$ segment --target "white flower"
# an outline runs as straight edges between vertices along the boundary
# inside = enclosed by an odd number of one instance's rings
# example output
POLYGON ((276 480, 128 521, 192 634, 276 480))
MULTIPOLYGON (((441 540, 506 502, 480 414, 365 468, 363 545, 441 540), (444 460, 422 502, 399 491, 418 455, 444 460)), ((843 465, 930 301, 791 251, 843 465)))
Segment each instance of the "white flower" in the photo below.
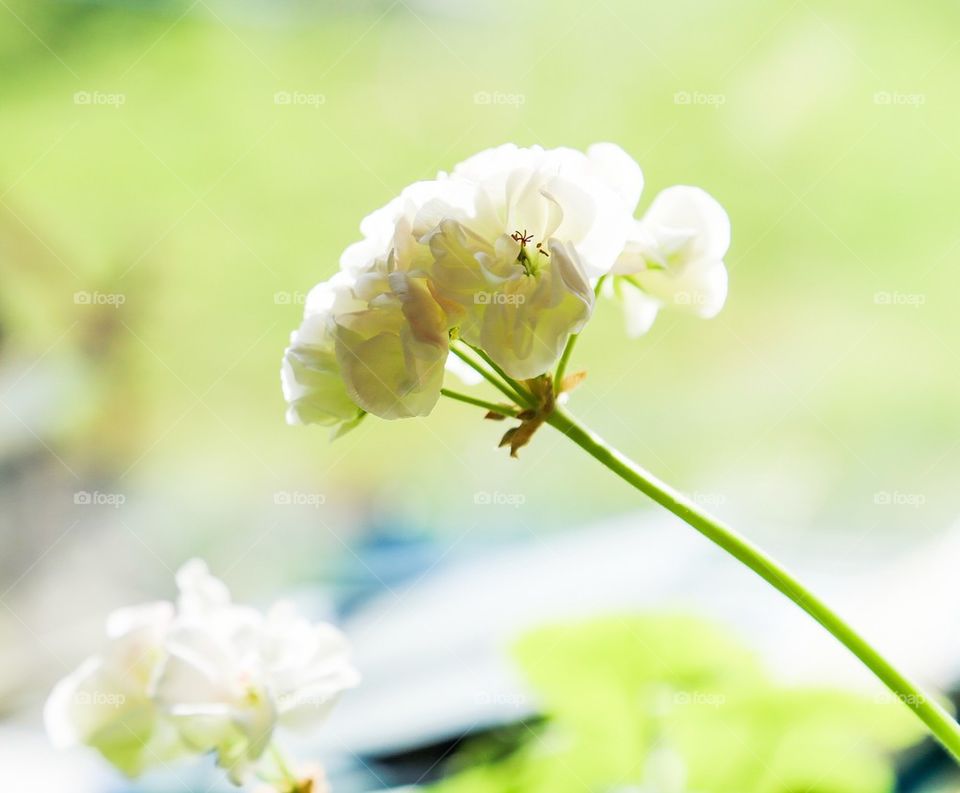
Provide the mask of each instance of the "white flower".
POLYGON ((173 604, 161 602, 116 611, 107 622, 107 643, 99 655, 89 658, 74 672, 57 684, 46 703, 44 714, 46 727, 52 743, 59 748, 87 745, 99 750, 110 763, 131 776, 141 773, 146 767, 167 761, 184 750, 172 725, 166 721, 152 699, 151 686, 157 671, 165 656, 163 644, 173 618, 173 604))
POLYGON ((289 604, 279 603, 266 614, 232 603, 227 586, 211 575, 203 562, 195 560, 184 565, 176 576, 180 593, 176 609, 166 602, 117 611, 109 620, 107 647, 56 686, 48 701, 44 715, 50 738, 58 746, 85 744, 96 748, 113 764, 131 776, 181 753, 213 754, 238 785, 260 759, 279 727, 307 728, 324 719, 340 692, 358 683, 344 636, 330 624, 313 624, 297 615, 289 604))
POLYGON ((617 279, 616 290, 624 300, 629 334, 639 335, 647 331, 662 306, 674 306, 703 318, 714 317, 724 305, 727 292, 727 273, 723 260, 730 243, 730 224, 726 212, 709 194, 696 187, 676 186, 662 191, 655 199, 642 219, 635 222, 630 237, 613 270, 614 274, 627 278, 617 279))
POLYGON ((433 296, 426 274, 433 259, 429 248, 414 232, 414 219, 430 217, 444 210, 467 211, 473 197, 469 184, 445 178, 411 184, 394 200, 371 214, 360 224, 364 239, 348 247, 341 258, 341 277, 349 297, 331 304, 329 339, 333 340, 336 366, 326 357, 324 372, 337 368, 347 397, 364 411, 389 419, 428 415, 439 399, 449 344, 449 317, 433 296))
POLYGON ((435 295, 465 342, 480 347, 511 376, 523 379, 543 374, 556 361, 570 335, 579 331, 591 314, 594 298, 588 279, 609 271, 625 243, 643 180, 639 168, 618 146, 598 143, 585 154, 569 149, 520 148, 508 145, 482 152, 455 167, 450 180, 472 184, 474 191, 472 208, 450 206, 438 212, 442 198, 432 201, 428 212, 420 212, 414 225, 414 234, 429 240, 434 260, 429 274, 435 295))
POLYGON ((432 181, 417 182, 361 222, 362 239, 343 251, 339 276, 313 290, 303 324, 286 352, 282 376, 290 422, 319 422, 347 430, 366 412, 390 419, 428 415, 439 399, 452 335, 482 350, 509 375, 524 380, 543 374, 556 362, 570 336, 580 331, 591 314, 595 300, 589 280, 609 272, 626 246, 644 179, 638 165, 614 144, 596 144, 587 150, 523 148, 510 144, 479 153, 432 181))
POLYGON ((362 419, 364 412, 350 398, 337 361, 334 334, 334 312, 337 307, 344 311, 344 303, 350 299, 349 292, 352 281, 346 273, 340 273, 332 279, 315 287, 308 297, 304 319, 299 329, 291 334, 290 346, 285 350, 281 371, 283 393, 288 405, 286 418, 289 424, 304 424, 313 423, 334 427, 334 435, 340 435, 352 428, 362 419))
POLYGON ((225 586, 208 572, 204 563, 195 561, 183 567, 177 577, 181 592, 177 619, 165 639, 166 658, 159 671, 154 690, 155 700, 177 727, 184 742, 195 752, 215 752, 220 765, 227 768, 234 782, 242 781, 251 765, 258 761, 272 740, 276 726, 304 727, 324 718, 340 692, 358 683, 358 676, 349 662, 349 650, 343 635, 329 624, 314 625, 296 615, 288 604, 278 604, 265 616, 254 610, 232 604, 225 586))

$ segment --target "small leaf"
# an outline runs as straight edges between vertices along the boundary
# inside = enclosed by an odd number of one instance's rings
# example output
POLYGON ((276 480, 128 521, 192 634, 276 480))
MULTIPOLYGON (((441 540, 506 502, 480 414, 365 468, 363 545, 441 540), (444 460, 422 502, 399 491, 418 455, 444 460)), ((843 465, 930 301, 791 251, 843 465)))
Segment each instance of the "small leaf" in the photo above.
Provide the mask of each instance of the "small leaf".
POLYGON ((587 373, 585 370, 565 376, 560 384, 560 393, 569 393, 582 383, 587 378, 587 373))
POLYGON ((521 428, 517 427, 514 427, 506 431, 498 445, 498 448, 501 448, 511 443, 512 439, 517 432, 521 428))

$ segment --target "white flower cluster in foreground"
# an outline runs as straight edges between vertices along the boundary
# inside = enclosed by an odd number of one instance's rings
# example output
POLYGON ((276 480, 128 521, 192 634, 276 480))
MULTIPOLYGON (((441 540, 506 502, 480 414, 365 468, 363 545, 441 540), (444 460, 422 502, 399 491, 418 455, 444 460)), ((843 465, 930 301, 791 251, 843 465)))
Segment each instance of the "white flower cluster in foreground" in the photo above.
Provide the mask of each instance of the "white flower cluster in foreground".
POLYGON ((593 313, 595 281, 606 275, 607 293, 624 301, 631 335, 647 331, 661 306, 675 306, 706 318, 718 313, 726 298, 727 276, 723 261, 729 242, 729 219, 716 201, 697 187, 676 186, 659 193, 641 220, 634 217, 644 183, 640 167, 619 146, 600 142, 586 151, 505 145, 479 153, 434 180, 415 183, 361 223, 362 240, 348 247, 340 259, 340 272, 310 291, 303 321, 285 354, 281 373, 289 423, 319 423, 346 432, 367 412, 388 419, 428 415, 439 398, 451 337, 484 351, 508 376, 525 381, 545 373, 556 363, 570 335, 578 333, 593 313))
POLYGON ((59 748, 82 744, 96 748, 115 766, 131 776, 182 755, 213 753, 235 783, 242 783, 266 752, 278 727, 307 728, 323 720, 340 692, 358 683, 358 674, 350 664, 348 644, 339 630, 328 624, 313 624, 297 615, 289 604, 279 603, 266 614, 232 603, 227 589, 198 559, 185 564, 177 574, 178 603, 159 602, 118 610, 108 620, 106 646, 56 686, 45 707, 45 721, 50 738, 59 748))

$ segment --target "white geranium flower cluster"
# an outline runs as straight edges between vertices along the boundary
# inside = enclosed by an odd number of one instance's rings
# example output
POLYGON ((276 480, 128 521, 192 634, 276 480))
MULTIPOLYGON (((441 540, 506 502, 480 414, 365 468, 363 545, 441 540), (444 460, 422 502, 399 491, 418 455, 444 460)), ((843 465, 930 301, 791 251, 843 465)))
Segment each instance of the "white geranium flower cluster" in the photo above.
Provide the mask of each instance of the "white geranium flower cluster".
POLYGON ((181 756, 213 753, 236 784, 241 784, 267 752, 277 727, 308 728, 323 720, 340 693, 358 683, 358 674, 350 664, 348 644, 339 630, 328 624, 313 624, 296 614, 289 604, 279 603, 266 614, 232 603, 226 585, 211 575, 203 562, 194 559, 177 572, 178 603, 158 602, 116 611, 108 620, 106 646, 55 687, 44 710, 47 730, 56 747, 87 745, 99 750, 106 759, 126 774, 136 776, 147 768, 181 756))
POLYGON ((346 432, 367 413, 390 419, 428 415, 440 396, 451 339, 459 339, 482 351, 508 376, 525 381, 546 373, 557 361, 572 334, 578 334, 592 314, 597 278, 609 276, 610 294, 624 300, 631 335, 647 331, 660 307, 675 306, 705 318, 715 315, 725 302, 727 279, 723 259, 729 243, 729 221, 714 199, 697 188, 678 186, 662 191, 641 220, 634 217, 644 183, 640 167, 617 145, 600 142, 585 151, 506 145, 479 153, 434 180, 415 183, 361 223, 362 240, 350 246, 341 257, 339 273, 310 291, 302 326, 293 334, 282 365, 282 380, 289 423, 319 423, 346 432))

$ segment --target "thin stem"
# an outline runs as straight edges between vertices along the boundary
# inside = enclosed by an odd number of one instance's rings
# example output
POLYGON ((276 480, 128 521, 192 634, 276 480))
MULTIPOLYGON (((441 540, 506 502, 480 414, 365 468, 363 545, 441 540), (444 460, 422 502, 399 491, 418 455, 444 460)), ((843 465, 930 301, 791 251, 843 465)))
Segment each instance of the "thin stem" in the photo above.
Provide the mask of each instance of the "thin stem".
POLYGON ((710 515, 690 500, 647 472, 582 425, 562 409, 558 409, 549 417, 548 422, 613 472, 687 523, 752 570, 809 614, 855 655, 905 704, 913 710, 956 761, 960 765, 960 725, 939 703, 896 669, 874 648, 837 614, 781 565, 730 527, 710 515))
POLYGON ((568 363, 580 334, 575 334, 570 336, 560 358, 554 378, 555 389, 559 392, 562 390, 562 385, 568 363))
POLYGON ((498 365, 492 360, 486 352, 479 348, 472 345, 468 345, 471 349, 499 375, 506 384, 507 384, 530 406, 534 405, 536 401, 531 393, 521 384, 511 377, 498 365))
POLYGON ((491 412, 507 417, 517 417, 518 411, 511 407, 490 402, 480 399, 448 389, 442 387, 441 395, 461 402, 485 409, 491 412))
POLYGON ((570 336, 565 346, 558 364, 554 378, 555 389, 559 392, 562 388, 563 380, 568 363, 580 334, 575 334, 570 336))
MULTIPOLYGON (((555 389, 559 393, 562 388, 563 379, 571 356, 580 334, 570 335, 561 355, 555 374, 554 379, 555 389)), ((594 289, 595 300, 599 295, 600 290, 606 278, 606 274, 599 277, 594 289)))
POLYGON ((515 391, 508 385, 497 378, 497 376, 479 364, 468 355, 455 344, 451 344, 450 350, 468 365, 475 370, 490 383, 510 399, 510 401, 519 404, 527 404, 527 402, 521 394, 515 391))
POLYGON ((283 781, 295 787, 300 783, 291 769, 289 764, 276 743, 269 744, 269 752, 275 763, 283 781))

